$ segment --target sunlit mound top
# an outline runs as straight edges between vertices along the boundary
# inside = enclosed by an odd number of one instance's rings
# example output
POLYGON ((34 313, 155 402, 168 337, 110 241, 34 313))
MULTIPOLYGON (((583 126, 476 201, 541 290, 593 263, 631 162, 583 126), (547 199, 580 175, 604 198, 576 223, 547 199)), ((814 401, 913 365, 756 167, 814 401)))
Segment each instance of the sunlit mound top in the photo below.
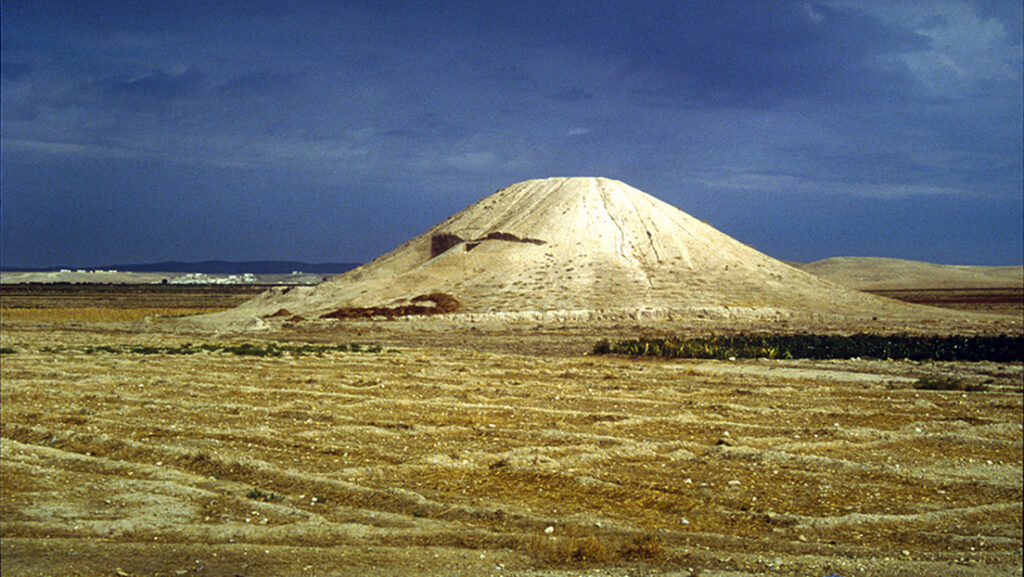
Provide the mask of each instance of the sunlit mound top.
POLYGON ((602 315, 634 314, 638 311, 716 311, 740 308, 765 311, 813 311, 829 314, 863 313, 895 304, 829 283, 760 253, 670 205, 621 182, 603 178, 580 177, 532 180, 515 184, 481 200, 392 251, 359 268, 314 287, 272 291, 242 306, 237 313, 262 317, 298 315, 307 319, 418 315, 432 313, 480 314, 567 311, 600 311, 602 315))

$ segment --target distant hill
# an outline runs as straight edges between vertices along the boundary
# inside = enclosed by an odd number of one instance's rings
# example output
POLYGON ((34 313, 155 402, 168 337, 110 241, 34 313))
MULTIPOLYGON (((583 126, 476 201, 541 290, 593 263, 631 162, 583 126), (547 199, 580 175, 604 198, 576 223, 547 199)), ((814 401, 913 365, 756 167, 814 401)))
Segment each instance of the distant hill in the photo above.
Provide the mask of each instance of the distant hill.
POLYGON ((1024 266, 976 266, 944 265, 891 258, 869 257, 834 257, 809 263, 790 263, 797 268, 839 284, 859 290, 953 289, 974 289, 1019 288, 1024 285, 1024 266))
POLYGON ((312 274, 340 274, 357 267, 361 263, 310 263, 291 261, 246 261, 236 262, 230 261, 211 260, 199 262, 190 262, 170 261, 157 263, 135 264, 120 264, 89 267, 65 267, 29 268, 0 267, 1 272, 55 272, 63 269, 114 270, 125 272, 167 272, 217 274, 288 274, 295 271, 312 274))

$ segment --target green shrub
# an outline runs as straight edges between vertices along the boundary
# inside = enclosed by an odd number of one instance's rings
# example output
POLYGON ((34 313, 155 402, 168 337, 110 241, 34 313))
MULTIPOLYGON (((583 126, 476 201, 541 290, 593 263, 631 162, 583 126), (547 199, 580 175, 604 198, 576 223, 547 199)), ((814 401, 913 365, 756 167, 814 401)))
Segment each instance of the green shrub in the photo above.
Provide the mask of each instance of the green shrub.
POLYGON ((698 358, 715 359, 742 358, 795 358, 828 359, 863 358, 952 361, 976 361, 1017 362, 1024 360, 1024 338, 1017 336, 941 336, 873 335, 861 333, 849 336, 829 335, 755 335, 713 336, 702 338, 643 338, 610 343, 606 340, 598 342, 593 349, 595 354, 621 354, 633 356, 653 356, 671 358, 698 358))

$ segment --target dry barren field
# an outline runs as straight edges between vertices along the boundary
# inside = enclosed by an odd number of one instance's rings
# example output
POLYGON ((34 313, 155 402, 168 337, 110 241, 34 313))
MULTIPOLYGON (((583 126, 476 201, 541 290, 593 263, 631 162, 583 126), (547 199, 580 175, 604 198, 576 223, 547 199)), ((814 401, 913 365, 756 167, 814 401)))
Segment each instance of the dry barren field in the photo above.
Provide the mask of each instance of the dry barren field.
POLYGON ((912 289, 876 290, 868 291, 875 294, 908 302, 931 306, 951 308, 968 311, 1014 315, 1020 318, 1024 313, 1024 288, 1018 287, 1011 288, 1002 287, 998 288, 954 289, 912 289))
MULTIPOLYGON (((524 335, 451 338, 398 335, 383 328, 315 335, 320 342, 361 344, 360 351, 301 351, 294 339, 311 335, 261 334, 262 341, 283 341, 280 357, 237 354, 251 349, 210 350, 255 340, 253 336, 185 334, 135 322, 132 310, 188 311, 200 307, 183 295, 176 301, 44 298, 5 293, 2 332, 2 430, 0 528, 3 575, 623 575, 964 576, 1020 575, 1022 560, 1022 367, 1018 364, 843 360, 655 361, 564 352, 557 334, 546 333, 524 348, 524 335), (920 380, 953 384, 945 390, 924 390, 920 380), (209 347, 193 354, 170 354, 187 345, 209 347), (78 318, 65 311, 75 308, 96 310, 78 318), (555 354, 515 354, 524 349, 555 354)), ((227 295, 215 302, 227 307, 246 295, 227 295)))

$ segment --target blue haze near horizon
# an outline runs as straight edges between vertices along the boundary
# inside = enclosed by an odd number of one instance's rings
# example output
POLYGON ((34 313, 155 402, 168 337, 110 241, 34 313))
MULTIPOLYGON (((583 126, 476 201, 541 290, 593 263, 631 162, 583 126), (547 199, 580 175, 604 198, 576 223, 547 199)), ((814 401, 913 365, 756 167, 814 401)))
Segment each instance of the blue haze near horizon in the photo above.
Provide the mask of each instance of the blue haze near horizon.
POLYGON ((62 2, 5 0, 0 6, 2 33, 0 156, 0 264, 7 268, 214 260, 243 261, 367 262, 498 189, 522 180, 552 176, 607 176, 642 189, 777 259, 811 261, 832 256, 882 256, 951 264, 1020 265, 1024 260, 1024 169, 1022 165, 1022 9, 1019 1, 935 1, 709 2, 359 2, 298 1, 62 2))

